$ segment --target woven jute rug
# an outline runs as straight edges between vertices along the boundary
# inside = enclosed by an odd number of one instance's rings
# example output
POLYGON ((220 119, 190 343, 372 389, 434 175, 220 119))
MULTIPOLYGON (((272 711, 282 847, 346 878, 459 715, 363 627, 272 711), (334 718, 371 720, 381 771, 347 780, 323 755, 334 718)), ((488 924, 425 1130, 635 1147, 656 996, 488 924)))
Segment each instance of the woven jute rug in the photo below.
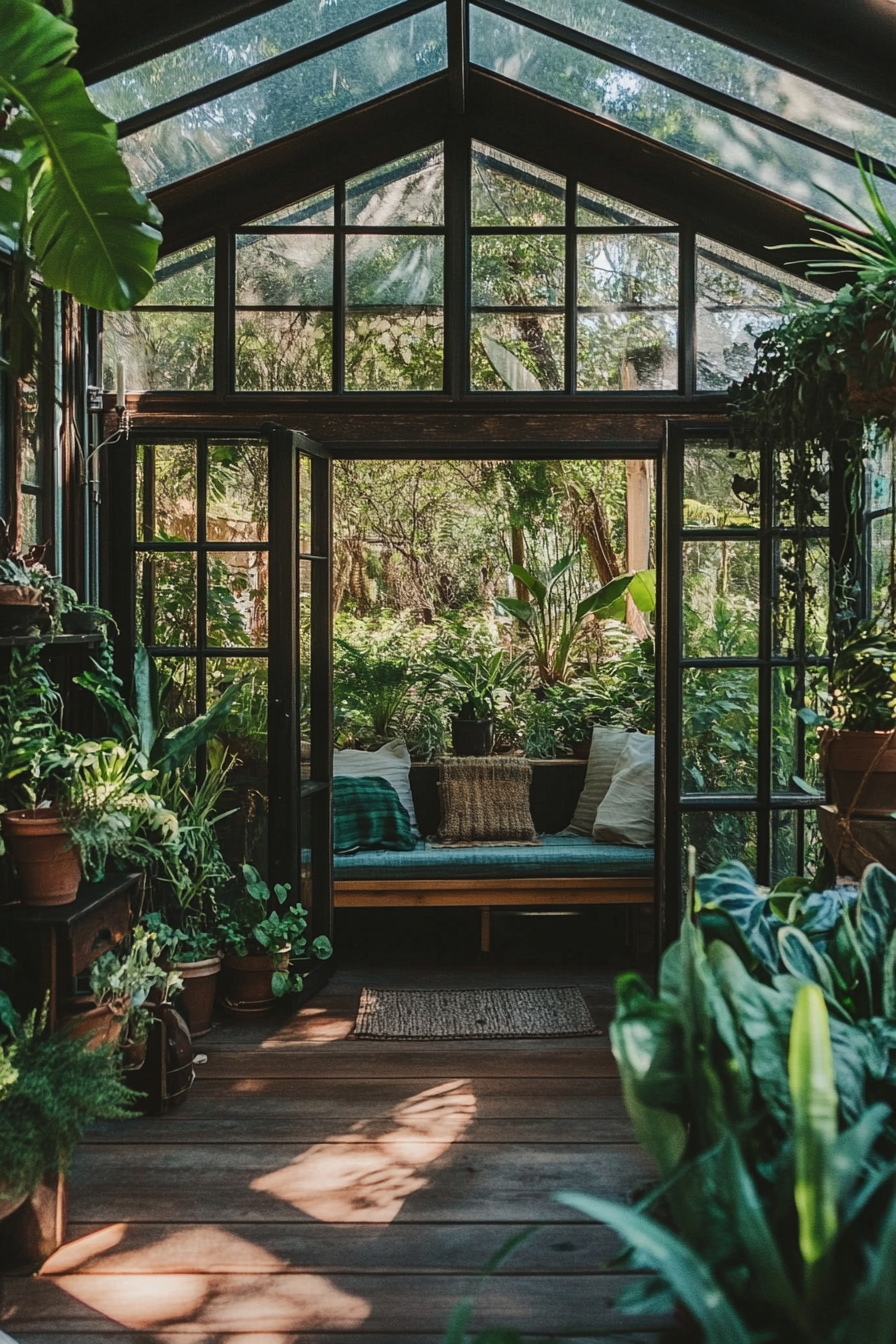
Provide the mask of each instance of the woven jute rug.
POLYGON ((388 1040, 433 1040, 566 1037, 599 1034, 580 991, 574 986, 559 987, 478 989, 474 990, 393 990, 363 989, 354 1032, 358 1038, 388 1040))

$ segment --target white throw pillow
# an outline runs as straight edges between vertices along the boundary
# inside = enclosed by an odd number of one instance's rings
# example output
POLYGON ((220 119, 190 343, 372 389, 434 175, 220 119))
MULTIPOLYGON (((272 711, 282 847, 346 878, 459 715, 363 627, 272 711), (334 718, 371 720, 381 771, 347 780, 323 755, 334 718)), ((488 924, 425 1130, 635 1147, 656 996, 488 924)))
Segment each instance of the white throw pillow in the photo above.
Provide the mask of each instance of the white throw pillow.
POLYGON ((598 807, 592 833, 594 841, 607 844, 618 844, 649 848, 654 844, 655 824, 654 816, 655 800, 655 740, 652 736, 632 734, 617 763, 608 791, 598 807))
POLYGON ((376 751, 370 751, 347 749, 334 751, 333 768, 334 776, 349 776, 362 777, 377 776, 386 780, 395 790, 410 819, 412 832, 415 836, 419 836, 410 782, 411 759, 404 740, 399 738, 386 743, 376 751))
POLYGON ((594 726, 585 780, 572 820, 562 834, 591 835, 598 808, 609 789, 615 767, 628 742, 633 735, 623 730, 594 726))

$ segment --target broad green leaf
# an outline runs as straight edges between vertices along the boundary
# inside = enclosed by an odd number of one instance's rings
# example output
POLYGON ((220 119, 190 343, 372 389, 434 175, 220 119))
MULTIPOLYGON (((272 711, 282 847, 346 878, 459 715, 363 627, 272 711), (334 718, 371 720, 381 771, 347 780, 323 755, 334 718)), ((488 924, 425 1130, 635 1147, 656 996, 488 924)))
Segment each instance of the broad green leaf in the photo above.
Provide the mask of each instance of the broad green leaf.
POLYGON ((825 992, 833 998, 834 994, 834 986, 829 967, 807 937, 796 927, 789 925, 778 929, 777 934, 781 960, 791 974, 801 979, 811 981, 822 987, 825 992))
POLYGON ((151 759, 160 728, 158 705, 158 677, 154 661, 143 645, 138 645, 134 657, 134 699, 139 736, 138 741, 139 747, 147 759, 151 759))
POLYGON ((753 979, 736 953, 724 942, 715 942, 708 948, 707 953, 716 981, 728 1004, 738 1028, 749 1042, 750 1069, 765 1103, 772 1115, 785 1130, 789 1130, 793 1121, 786 1061, 786 1052, 792 1014, 792 998, 753 979))
POLYGON ((648 614, 655 610, 657 605, 656 570, 642 570, 634 573, 627 591, 636 608, 643 613, 648 614))
POLYGON ((870 864, 864 873, 860 887, 856 913, 856 925, 860 944, 868 960, 873 963, 882 953, 896 924, 896 877, 879 864, 870 864))
POLYGON ((495 602, 510 615, 527 624, 531 623, 533 616, 533 609, 530 603, 516 598, 499 596, 495 598, 495 602))
POLYGON ((577 552, 573 551, 559 559, 550 567, 549 574, 550 580, 555 582, 571 569, 577 558, 577 552))
POLYGON ((799 1244, 804 1264, 810 1272, 831 1250, 837 1235, 837 1173, 833 1158, 838 1132, 838 1101, 827 1009, 822 991, 816 984, 801 986, 795 1001, 788 1056, 788 1067, 794 1122, 795 1200, 799 1223, 799 1244))
POLYGON ((623 574, 613 579, 596 592, 579 602, 575 614, 575 621, 577 625, 586 615, 602 613, 616 604, 627 592, 634 576, 629 574, 623 574))
POLYGON ((668 1177, 682 1159, 687 1141, 687 1130, 680 1116, 671 1107, 684 1105, 686 1101, 681 1028, 669 1008, 655 999, 645 1002, 618 986, 619 1008, 610 1028, 611 1045, 619 1068, 625 1104, 638 1140, 650 1155, 663 1177, 668 1177))
POLYGON ((754 958, 771 974, 779 969, 779 954, 777 936, 779 921, 771 912, 767 897, 758 891, 755 881, 747 868, 741 863, 732 861, 723 864, 711 874, 698 877, 696 883, 697 907, 698 913, 704 908, 721 910, 733 921, 754 958))
POLYGON ((563 1192, 555 1196, 561 1203, 613 1228, 640 1252, 641 1256, 665 1279, 673 1293, 703 1330, 706 1344, 751 1344, 750 1332, 727 1299, 704 1261, 681 1240, 662 1226, 636 1211, 610 1201, 572 1192, 563 1192))
POLYGON ((32 0, 5 0, 0 15, 0 98, 18 109, 14 122, 32 162, 30 245, 45 282, 98 309, 119 310, 130 308, 151 290, 161 235, 156 226, 162 222, 157 210, 142 194, 135 191, 117 148, 115 126, 92 105, 80 74, 63 63, 75 49, 76 30, 32 0))
POLYGON ((544 603, 547 596, 547 585, 537 575, 523 566, 512 563, 509 567, 510 574, 522 582, 539 603, 544 603))
POLYGON ((218 729, 228 717, 242 686, 242 681, 234 681, 208 711, 191 722, 174 730, 157 740, 150 763, 162 773, 167 773, 185 763, 218 729))
POLYGON ((892 1271, 896 1260, 896 1199, 891 1199, 876 1247, 868 1257, 866 1278, 857 1291, 847 1316, 847 1331, 843 1336, 844 1344, 890 1344, 896 1337, 896 1274, 892 1271))
POLYGON ((832 1158, 837 1182, 838 1205, 842 1206, 849 1200, 861 1179, 873 1147, 891 1114, 891 1109, 886 1103, 878 1103, 869 1107, 857 1122, 837 1137, 832 1158))

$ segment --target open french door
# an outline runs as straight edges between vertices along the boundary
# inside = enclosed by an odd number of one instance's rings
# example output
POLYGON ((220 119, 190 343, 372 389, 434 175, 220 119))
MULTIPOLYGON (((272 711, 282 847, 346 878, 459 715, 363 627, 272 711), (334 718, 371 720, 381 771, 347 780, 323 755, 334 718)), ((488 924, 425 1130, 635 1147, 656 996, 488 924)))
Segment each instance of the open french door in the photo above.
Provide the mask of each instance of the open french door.
POLYGON ((332 677, 331 462, 325 449, 302 434, 276 425, 265 425, 269 447, 269 485, 270 565, 269 634, 270 644, 268 750, 270 787, 268 804, 269 864, 272 881, 288 883, 309 912, 309 934, 332 937, 333 905, 332 822, 332 677))

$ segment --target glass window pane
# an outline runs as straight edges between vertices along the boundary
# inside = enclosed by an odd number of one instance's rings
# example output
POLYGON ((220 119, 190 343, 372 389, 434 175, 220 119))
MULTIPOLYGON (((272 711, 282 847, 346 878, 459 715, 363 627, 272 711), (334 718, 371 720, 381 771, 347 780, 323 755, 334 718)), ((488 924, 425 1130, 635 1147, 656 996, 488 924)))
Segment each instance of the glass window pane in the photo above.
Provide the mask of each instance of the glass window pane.
POLYGON ((550 235, 480 235, 471 238, 472 304, 487 306, 554 307, 563 305, 565 288, 565 241, 562 236, 550 235))
POLYGON ((445 68, 445 8, 440 5, 311 60, 126 137, 119 145, 135 185, 147 192, 347 110, 445 68))
POLYGON ((345 386, 349 391, 414 391, 441 390, 443 383, 443 312, 438 306, 402 307, 379 307, 371 305, 361 309, 350 309, 346 315, 345 386))
POLYGON ((798 847, 800 832, 803 826, 805 814, 799 811, 785 812, 771 813, 771 859, 769 879, 772 886, 789 876, 804 875, 798 872, 798 847))
POLYGON ((562 315, 536 311, 528 313, 498 314, 476 313, 472 314, 471 385, 474 390, 536 392, 562 390, 564 385, 564 319, 562 315))
POLYGON ((146 646, 196 646, 196 555, 192 553, 166 553, 168 554, 138 555, 136 560, 137 628, 146 646))
POLYGON ((525 7, 579 31, 599 38, 650 61, 792 121, 840 140, 845 145, 890 158, 896 133, 896 119, 718 41, 619 0, 605 0, 597 7, 592 0, 521 0, 525 7))
POLYGON ((757 787, 758 716, 758 678, 756 668, 689 668, 682 671, 682 794, 717 793, 754 794, 757 787))
POLYGON ((211 647, 266 647, 268 639, 268 559, 266 551, 243 550, 236 552, 208 552, 207 557, 207 593, 206 642, 211 647))
POLYGON ((233 866, 248 862, 257 867, 266 863, 267 853, 268 755, 268 665, 266 658, 209 658, 207 665, 207 697, 210 705, 236 680, 242 684, 231 713, 218 730, 217 737, 225 751, 237 757, 228 777, 228 788, 219 805, 222 812, 235 811, 221 821, 216 829, 225 859, 233 866))
POLYGON ((268 445, 263 439, 245 440, 209 444, 207 458, 208 489, 206 535, 208 540, 217 542, 232 541, 239 542, 266 541, 268 536, 268 445))
POLYGON ((718 439, 689 439, 685 446, 684 469, 684 528, 731 527, 757 527, 759 522, 759 473, 758 456, 730 448, 726 441, 718 439))
POLYGON ((20 497, 20 512, 19 516, 21 533, 21 548, 26 549, 33 545, 39 545, 47 540, 41 518, 42 511, 40 497, 34 494, 23 491, 20 497))
POLYGON ((159 676, 160 710, 163 730, 167 732, 192 721, 197 716, 197 664, 195 658, 156 657, 159 676))
POLYGON ((236 305, 262 305, 276 308, 284 306, 325 306, 332 304, 333 266, 333 236, 290 234, 258 235, 243 234, 236 237, 236 305))
POLYGON ((305 454, 298 454, 298 502, 299 536, 298 546, 301 553, 311 553, 312 486, 312 472, 311 459, 305 454))
POLYGON ((346 283, 348 303, 350 307, 408 304, 441 304, 444 284, 444 240, 442 236, 422 235, 353 235, 346 238, 346 283))
POLYGON ((474 141, 472 152, 472 222, 474 226, 562 226, 565 221, 565 179, 545 169, 474 141))
POLYGON ((789 658, 799 657, 804 653, 824 656, 827 652, 830 591, 830 558, 828 541, 820 538, 804 541, 784 538, 778 543, 776 573, 778 595, 774 608, 774 652, 789 658))
POLYGON ((672 389, 678 387, 678 235, 587 235, 578 240, 578 337, 579 361, 578 386, 580 390, 672 389))
MULTIPOLYGON (((860 174, 855 167, 636 74, 498 16, 472 6, 470 13, 472 61, 509 79, 662 142, 821 213, 849 220, 848 210, 831 199, 833 191, 847 207, 865 208, 866 197, 860 174)), ((881 178, 878 185, 891 211, 896 203, 896 186, 881 178)))
POLYGON ((311 746, 313 729, 311 693, 311 641, 313 560, 299 560, 298 622, 298 682, 300 733, 300 775, 304 780, 311 777, 311 746))
POLYGON ((576 221, 579 226, 589 227, 608 225, 616 227, 629 225, 644 226, 670 226, 670 221, 661 218, 641 208, 619 200, 579 183, 577 190, 576 211, 576 221))
POLYGON ((278 313, 274 311, 237 312, 235 326, 236 391, 330 391, 332 387, 332 360, 333 320, 331 312, 304 310, 278 313))
POLYGON ((107 390, 115 390, 117 360, 124 362, 126 387, 130 391, 185 391, 210 390, 213 384, 214 316, 211 312, 181 311, 155 312, 138 308, 129 312, 106 313, 104 317, 104 384, 107 390))
POLYGON ((754 657, 758 655, 760 598, 759 576, 760 552, 757 542, 705 541, 687 541, 682 548, 683 583, 683 654, 688 658, 754 657))
POLYGON ((136 448, 136 504, 135 535, 138 541, 196 541, 197 449, 194 439, 177 443, 138 444, 136 448))
POLYGON ((817 743, 814 731, 806 728, 797 717, 798 711, 806 704, 822 712, 817 693, 820 688, 819 669, 810 669, 803 687, 798 668, 780 667, 772 669, 772 791, 777 793, 806 792, 794 779, 799 779, 823 796, 825 790, 824 781, 819 768, 817 743), (805 759, 800 762, 801 744, 805 733, 805 759))
POLYGON ((376 227, 424 225, 437 226, 444 223, 444 150, 442 145, 436 145, 410 155, 346 182, 345 220, 348 225, 376 227))
POLYGON ((322 227, 334 225, 334 193, 332 188, 282 208, 272 213, 248 222, 254 225, 322 227))
POLYGON ((743 812, 706 811, 686 813, 682 815, 683 847, 683 880, 685 875, 687 845, 693 845, 697 853, 697 874, 711 872, 725 861, 736 860, 741 862, 755 875, 757 867, 757 817, 755 813, 743 812))
POLYGON ((187 306, 214 306, 215 262, 215 249, 213 240, 207 240, 192 247, 175 252, 163 258, 159 263, 154 274, 155 285, 142 302, 146 306, 164 305, 187 306))
POLYGON ((293 0, 233 25, 90 86, 91 97, 99 108, 114 120, 119 121, 279 54, 380 10, 384 0, 339 0, 339 5, 310 3, 306 0, 293 0))
POLYGON ((831 293, 801 280, 797 276, 756 261, 746 254, 698 236, 696 285, 697 387, 699 391, 726 391, 733 381, 741 381, 753 367, 755 338, 782 320, 783 285, 799 300, 828 300, 831 293))

